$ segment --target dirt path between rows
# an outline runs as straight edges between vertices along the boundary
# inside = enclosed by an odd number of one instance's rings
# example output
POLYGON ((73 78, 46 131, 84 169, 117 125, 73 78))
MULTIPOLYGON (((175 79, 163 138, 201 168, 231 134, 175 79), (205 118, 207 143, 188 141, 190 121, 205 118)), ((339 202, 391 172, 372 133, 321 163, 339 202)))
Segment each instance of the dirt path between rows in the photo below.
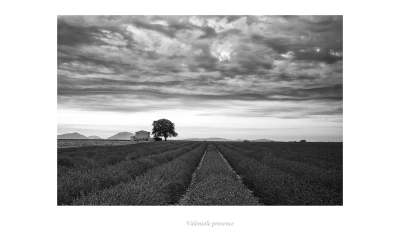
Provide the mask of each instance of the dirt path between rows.
POLYGON ((203 160, 207 153, 207 149, 206 149, 197 168, 195 170, 192 175, 191 181, 184 195, 182 195, 182 196, 178 202, 177 205, 182 203, 183 201, 187 199, 187 194, 188 190, 190 190, 193 185, 194 182, 192 181, 195 179, 197 171, 201 166, 203 162, 203 160))
MULTIPOLYGON (((217 151, 223 160, 228 166, 231 171, 235 174, 239 182, 243 184, 246 188, 246 185, 244 185, 243 181, 240 175, 238 175, 228 162, 220 152, 217 148, 217 151)), ((259 198, 254 195, 252 190, 248 188, 247 188, 252 196, 256 197, 257 199, 259 198)))
MULTIPOLYGON (((208 204, 211 205, 217 205, 221 198, 220 194, 226 192, 226 198, 229 200, 232 194, 228 191, 227 191, 225 186, 217 186, 222 184, 220 183, 214 186, 215 182, 211 182, 210 185, 214 187, 211 192, 211 190, 206 191, 203 189, 206 193, 201 192, 201 191, 205 184, 204 180, 199 182, 197 175, 200 174, 204 177, 204 173, 209 173, 207 172, 211 170, 209 178, 213 178, 214 174, 212 169, 226 169, 227 173, 231 173, 226 175, 235 178, 242 191, 238 192, 236 197, 238 204, 232 203, 230 205, 245 205, 245 203, 249 201, 248 197, 253 197, 251 202, 249 202, 249 205, 254 205, 259 203, 258 198, 254 196, 252 191, 245 186, 243 182, 241 177, 235 172, 228 162, 218 150, 214 145, 211 151, 206 150, 199 164, 199 165, 193 173, 191 181, 188 188, 177 204, 178 205, 184 205, 193 204, 193 198, 203 200, 201 199, 205 199, 209 201, 213 199, 211 195, 215 192, 216 196, 214 197, 217 204, 208 204), (216 164, 216 166, 208 165, 206 164, 210 164, 210 159, 207 158, 206 161, 202 161, 207 157, 218 157, 211 161, 216 164), (242 199, 238 197, 243 197, 243 201, 242 199), (203 170, 203 167, 207 169, 203 170), (208 155, 213 154, 214 156, 208 155)), ((218 177, 219 175, 218 170, 216 173, 218 177)))

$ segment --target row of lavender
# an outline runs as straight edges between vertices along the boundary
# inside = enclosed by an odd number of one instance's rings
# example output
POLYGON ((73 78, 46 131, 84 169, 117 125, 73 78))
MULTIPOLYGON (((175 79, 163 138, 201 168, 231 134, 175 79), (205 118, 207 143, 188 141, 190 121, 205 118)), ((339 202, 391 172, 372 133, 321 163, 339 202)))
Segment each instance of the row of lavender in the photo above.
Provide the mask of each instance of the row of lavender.
POLYGON ((65 149, 58 149, 58 168, 57 189, 58 205, 70 205, 75 200, 80 198, 102 190, 111 188, 120 184, 129 182, 151 169, 169 162, 199 147, 201 143, 197 142, 164 142, 158 143, 139 144, 122 146, 100 147, 88 147, 65 149))
POLYGON ((65 205, 221 205, 343 205, 343 190, 342 144, 308 144, 276 143, 203 142, 163 142, 155 143, 108 147, 88 147, 58 150, 58 205, 65 205), (220 152, 225 157, 229 164, 221 157, 220 152))
POLYGON ((277 143, 221 143, 216 144, 217 148, 224 156, 233 168, 242 178, 244 183, 259 199, 262 204, 269 205, 343 205, 343 188, 342 143, 309 143, 305 144, 277 143))

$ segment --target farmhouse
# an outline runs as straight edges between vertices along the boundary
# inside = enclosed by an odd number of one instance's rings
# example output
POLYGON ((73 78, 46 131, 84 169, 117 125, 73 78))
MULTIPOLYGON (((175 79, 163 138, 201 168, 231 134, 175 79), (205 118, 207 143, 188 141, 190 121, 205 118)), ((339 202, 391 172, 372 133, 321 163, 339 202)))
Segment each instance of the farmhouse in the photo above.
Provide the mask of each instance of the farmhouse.
POLYGON ((131 136, 131 141, 151 141, 155 139, 151 138, 150 137, 150 132, 149 132, 142 130, 141 131, 137 131, 134 136, 131 136))

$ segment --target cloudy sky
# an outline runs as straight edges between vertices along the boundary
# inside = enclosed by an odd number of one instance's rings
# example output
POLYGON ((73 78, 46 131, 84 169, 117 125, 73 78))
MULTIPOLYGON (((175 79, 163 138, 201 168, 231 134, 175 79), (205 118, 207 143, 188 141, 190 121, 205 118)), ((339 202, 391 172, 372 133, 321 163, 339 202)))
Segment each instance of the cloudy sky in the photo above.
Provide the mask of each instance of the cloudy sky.
POLYGON ((106 138, 119 132, 151 131, 151 125, 154 120, 165 118, 174 122, 180 139, 198 137, 220 137, 232 139, 253 139, 266 138, 276 140, 343 141, 343 16, 58 16, 57 59, 58 134, 77 132, 87 136, 94 135, 106 138))

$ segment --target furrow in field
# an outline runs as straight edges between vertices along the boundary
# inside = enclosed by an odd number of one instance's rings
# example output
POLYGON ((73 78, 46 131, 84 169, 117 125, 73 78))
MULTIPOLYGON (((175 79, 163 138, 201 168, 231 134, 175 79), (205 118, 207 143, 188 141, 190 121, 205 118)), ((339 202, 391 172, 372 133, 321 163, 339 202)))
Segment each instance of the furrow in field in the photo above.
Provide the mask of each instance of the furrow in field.
MULTIPOLYGON (((315 156, 310 156, 297 152, 293 152, 276 148, 266 147, 250 144, 237 143, 235 144, 223 144, 226 146, 233 149, 236 148, 240 149, 240 152, 248 154, 252 154, 252 156, 258 160, 262 159, 264 156, 268 156, 270 158, 281 159, 295 163, 305 163, 309 165, 313 165, 315 167, 321 168, 321 171, 325 170, 330 171, 342 171, 342 162, 338 160, 328 160, 319 158, 315 156)), ((269 143, 275 145, 277 143, 269 143)))
POLYGON ((62 175, 68 172, 79 171, 90 171, 90 170, 116 164, 120 162, 127 161, 150 155, 172 150, 188 145, 187 143, 171 143, 168 142, 160 144, 151 143, 125 146, 114 146, 106 148, 91 147, 89 148, 83 148, 79 150, 58 150, 57 160, 58 162, 58 175, 62 175), (138 146, 140 145, 146 145, 144 146, 138 146))
POLYGON ((210 145, 199 168, 195 172, 195 174, 191 184, 184 197, 180 200, 179 205, 259 205, 258 200, 246 186, 241 181, 237 174, 233 170, 214 146, 210 145))
POLYGON ((343 156, 343 144, 341 143, 326 144, 326 143, 291 143, 281 143, 277 142, 271 143, 263 143, 252 142, 248 143, 237 143, 233 145, 247 149, 251 148, 254 150, 266 152, 271 153, 278 157, 283 157, 286 159, 295 161, 308 162, 319 166, 325 169, 341 169, 343 156))
POLYGON ((237 151, 235 151, 221 144, 217 144, 218 149, 227 160, 235 171, 242 177, 244 183, 260 200, 260 202, 266 205, 342 205, 342 195, 322 186, 315 186, 284 172, 278 170, 249 157, 237 151))
POLYGON ((74 201, 72 205, 171 205, 177 203, 188 187, 193 173, 197 167, 204 153, 206 147, 206 143, 201 143, 198 147, 174 159, 170 162, 154 168, 148 171, 143 175, 126 183, 120 184, 115 187, 92 193, 79 198, 74 201))
POLYGON ((159 154, 143 157, 133 160, 121 162, 115 165, 107 166, 102 168, 98 168, 90 171, 81 171, 71 172, 58 177, 57 189, 58 193, 58 205, 66 205, 71 204, 73 200, 83 195, 96 191, 112 187, 118 184, 127 182, 143 174, 150 169, 171 161, 180 156, 196 148, 200 143, 193 143, 185 147, 178 148, 174 150, 164 152, 160 152, 159 154))
POLYGON ((336 191, 334 192, 341 192, 343 183, 342 182, 342 171, 331 169, 329 170, 317 167, 311 164, 300 162, 296 162, 277 157, 273 154, 269 154, 265 152, 261 151, 250 150, 240 147, 236 145, 223 145, 230 149, 247 156, 256 160, 263 164, 264 164, 283 172, 305 181, 313 185, 322 186, 331 189, 336 191))
POLYGON ((205 149, 205 151, 196 169, 195 170, 194 172, 193 170, 191 181, 187 189, 183 195, 181 197, 178 203, 179 205, 182 201, 182 200, 186 199, 188 189, 189 191, 193 185, 194 182, 192 181, 196 178, 196 174, 198 170, 202 164, 205 156, 207 153, 207 149, 205 149))

